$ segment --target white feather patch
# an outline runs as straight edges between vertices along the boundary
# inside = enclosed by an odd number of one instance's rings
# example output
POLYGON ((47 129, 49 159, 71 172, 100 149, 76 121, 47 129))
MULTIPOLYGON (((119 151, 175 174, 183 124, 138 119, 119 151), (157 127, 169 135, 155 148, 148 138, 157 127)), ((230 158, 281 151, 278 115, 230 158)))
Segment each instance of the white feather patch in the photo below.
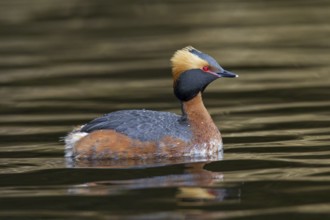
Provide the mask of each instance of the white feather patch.
POLYGON ((65 157, 72 157, 73 155, 74 149, 76 142, 87 135, 89 134, 85 132, 80 132, 80 129, 74 129, 73 131, 66 136, 64 142, 65 140, 65 157))
POLYGON ((194 146, 190 152, 186 155, 184 156, 191 156, 204 157, 211 156, 217 154, 222 151, 223 145, 222 141, 217 139, 213 139, 215 140, 211 140, 207 143, 206 143, 199 145, 194 146))

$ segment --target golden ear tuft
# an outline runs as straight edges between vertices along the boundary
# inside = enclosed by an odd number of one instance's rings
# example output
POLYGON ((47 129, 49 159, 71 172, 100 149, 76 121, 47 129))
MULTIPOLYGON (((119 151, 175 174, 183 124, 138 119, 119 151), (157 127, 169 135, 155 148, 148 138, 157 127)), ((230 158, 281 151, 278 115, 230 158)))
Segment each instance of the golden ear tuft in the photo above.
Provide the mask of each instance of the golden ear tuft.
POLYGON ((181 73, 191 69, 198 69, 203 67, 209 65, 208 62, 202 59, 196 55, 190 52, 193 50, 199 51, 194 48, 195 47, 189 46, 187 46, 180 50, 176 51, 171 59, 172 65, 172 73, 174 81, 177 80, 181 73))

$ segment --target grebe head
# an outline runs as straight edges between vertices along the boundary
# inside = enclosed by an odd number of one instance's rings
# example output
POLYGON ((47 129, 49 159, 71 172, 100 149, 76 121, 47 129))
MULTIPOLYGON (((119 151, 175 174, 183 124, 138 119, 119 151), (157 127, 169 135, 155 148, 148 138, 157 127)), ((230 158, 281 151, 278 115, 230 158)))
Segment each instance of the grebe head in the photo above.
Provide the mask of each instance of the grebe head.
POLYGON ((203 92, 207 85, 213 81, 219 78, 224 77, 238 77, 238 75, 223 69, 214 58, 190 46, 189 46, 175 52, 171 59, 172 65, 172 71, 174 83, 174 92, 177 98, 183 101, 188 101, 196 96, 199 92, 203 92))

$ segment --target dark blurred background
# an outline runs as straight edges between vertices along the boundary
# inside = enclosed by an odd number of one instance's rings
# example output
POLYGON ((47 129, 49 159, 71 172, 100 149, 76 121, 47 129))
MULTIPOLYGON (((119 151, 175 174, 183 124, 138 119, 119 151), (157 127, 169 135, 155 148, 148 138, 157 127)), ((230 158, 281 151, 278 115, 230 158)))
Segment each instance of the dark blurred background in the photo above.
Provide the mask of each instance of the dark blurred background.
MULTIPOLYGON (((227 91, 243 92, 245 96, 253 91, 252 95, 270 93, 262 97, 235 97, 237 104, 248 106, 254 102, 295 101, 300 98, 311 100, 322 99, 328 96, 329 72, 329 2, 320 0, 312 1, 295 0, 287 1, 267 1, 253 0, 248 2, 239 0, 227 1, 174 1, 168 0, 144 1, 132 1, 36 0, 32 1, 18 0, 3 0, 0 4, 1 43, 0 76, 2 113, 34 114, 63 113, 102 113, 108 109, 127 107, 139 107, 142 101, 151 103, 152 107, 163 108, 176 100, 172 97, 169 60, 174 51, 189 44, 216 57, 222 66, 241 75, 240 80, 231 80, 211 86, 210 92, 223 88, 216 96, 227 91), (286 92, 282 94, 285 89, 293 97, 289 100, 286 92), (306 92, 311 86, 313 91, 306 92)), ((234 101, 234 98, 224 97, 223 104, 234 101)))

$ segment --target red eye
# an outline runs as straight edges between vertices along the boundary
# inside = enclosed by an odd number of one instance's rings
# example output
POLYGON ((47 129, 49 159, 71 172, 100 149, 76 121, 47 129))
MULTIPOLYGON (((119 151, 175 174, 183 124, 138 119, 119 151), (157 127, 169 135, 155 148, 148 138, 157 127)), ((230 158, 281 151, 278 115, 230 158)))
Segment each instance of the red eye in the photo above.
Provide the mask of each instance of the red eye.
POLYGON ((203 65, 202 70, 206 72, 210 70, 209 66, 204 66, 203 65))

